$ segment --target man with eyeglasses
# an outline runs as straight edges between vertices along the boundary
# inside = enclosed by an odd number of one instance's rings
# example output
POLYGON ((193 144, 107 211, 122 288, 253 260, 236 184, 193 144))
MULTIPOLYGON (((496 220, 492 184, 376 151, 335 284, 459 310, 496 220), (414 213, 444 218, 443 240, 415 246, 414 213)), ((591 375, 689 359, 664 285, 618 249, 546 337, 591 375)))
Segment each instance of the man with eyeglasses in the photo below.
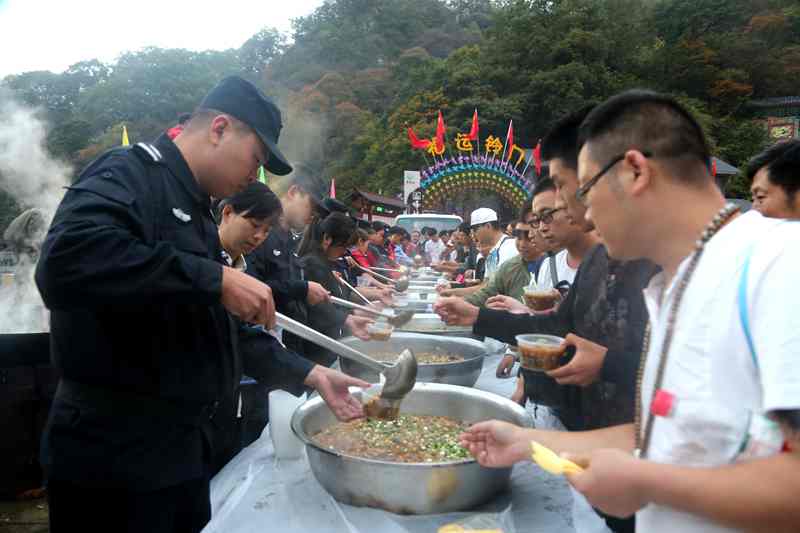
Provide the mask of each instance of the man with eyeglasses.
POLYGON ((597 225, 611 256, 619 259, 648 258, 662 268, 643 292, 650 315, 639 380, 635 422, 601 430, 571 434, 522 429, 496 421, 474 425, 462 440, 484 466, 504 467, 528 456, 532 439, 579 463, 583 469, 566 477, 594 505, 616 516, 636 515, 638 530, 649 532, 720 533, 738 531, 799 531, 800 517, 797 496, 800 488, 800 366, 795 355, 800 351, 800 316, 787 309, 800 298, 800 288, 794 281, 800 256, 800 229, 795 222, 768 219, 753 211, 738 216, 736 207, 727 204, 709 171, 710 150, 702 129, 693 116, 673 98, 648 91, 630 91, 611 98, 591 113, 582 124, 579 163, 580 198, 588 204, 587 220, 597 225))
POLYGON ((516 223, 513 235, 518 255, 503 263, 489 280, 477 291, 465 297, 466 301, 474 305, 481 306, 485 304, 489 298, 498 295, 504 295, 522 302, 522 295, 525 287, 529 284, 536 260, 543 254, 532 244, 531 237, 532 228, 528 222, 532 216, 529 204, 523 214, 523 222, 516 223))
MULTIPOLYGON (((642 291, 655 270, 651 263, 644 261, 622 262, 610 261, 604 245, 597 245, 586 253, 577 272, 572 288, 555 313, 529 316, 525 306, 515 309, 527 314, 515 315, 491 310, 480 310, 473 329, 487 335, 502 335, 510 341, 519 333, 548 333, 566 337, 566 343, 574 348, 575 353, 570 362, 547 374, 561 385, 561 397, 543 397, 537 387, 542 377, 528 371, 523 371, 522 378, 526 398, 533 403, 556 407, 559 420, 570 430, 603 428, 632 421, 635 392, 635 380, 647 316, 642 291)), ((585 220, 585 207, 576 200, 577 180, 578 133, 580 124, 589 112, 588 107, 565 117, 553 127, 543 141, 543 156, 548 162, 553 183, 545 187, 556 187, 558 197, 574 227, 585 233, 593 230, 594 226, 585 220)), ((607 524, 615 531, 633 531, 633 521, 606 516, 607 524)), ((442 310, 456 314, 473 312, 447 304, 442 310)))

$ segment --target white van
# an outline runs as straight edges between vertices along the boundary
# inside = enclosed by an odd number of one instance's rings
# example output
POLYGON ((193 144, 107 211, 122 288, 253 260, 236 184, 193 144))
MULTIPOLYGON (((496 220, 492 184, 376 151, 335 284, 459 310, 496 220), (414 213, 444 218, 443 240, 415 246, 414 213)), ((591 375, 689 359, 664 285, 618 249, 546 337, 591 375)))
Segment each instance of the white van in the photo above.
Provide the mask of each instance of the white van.
POLYGON ((400 226, 410 232, 415 231, 420 231, 425 227, 435 228, 438 232, 444 230, 450 231, 457 228, 463 222, 462 218, 456 215, 436 214, 402 214, 395 217, 395 225, 400 226))

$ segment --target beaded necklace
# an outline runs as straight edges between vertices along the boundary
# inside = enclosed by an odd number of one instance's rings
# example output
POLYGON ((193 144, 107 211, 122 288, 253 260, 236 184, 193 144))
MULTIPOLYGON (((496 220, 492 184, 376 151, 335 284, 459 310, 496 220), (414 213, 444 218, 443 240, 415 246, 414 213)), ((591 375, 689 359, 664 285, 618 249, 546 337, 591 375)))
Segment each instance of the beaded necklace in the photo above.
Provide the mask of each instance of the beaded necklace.
MULTIPOLYGON (((684 294, 703 254, 706 245, 711 239, 740 209, 734 204, 726 204, 714 217, 703 231, 700 237, 695 243, 694 252, 684 274, 678 282, 673 302, 670 307, 667 322, 667 329, 661 350, 658 368, 651 398, 655 398, 656 393, 661 389, 669 353, 673 338, 678 310, 684 294)), ((647 419, 642 433, 642 421, 645 416, 642 403, 642 383, 650 345, 651 335, 651 328, 649 322, 644 334, 643 350, 637 376, 636 401, 636 408, 634 421, 636 449, 634 453, 637 457, 645 458, 649 448, 653 427, 654 416, 650 414, 647 419)))

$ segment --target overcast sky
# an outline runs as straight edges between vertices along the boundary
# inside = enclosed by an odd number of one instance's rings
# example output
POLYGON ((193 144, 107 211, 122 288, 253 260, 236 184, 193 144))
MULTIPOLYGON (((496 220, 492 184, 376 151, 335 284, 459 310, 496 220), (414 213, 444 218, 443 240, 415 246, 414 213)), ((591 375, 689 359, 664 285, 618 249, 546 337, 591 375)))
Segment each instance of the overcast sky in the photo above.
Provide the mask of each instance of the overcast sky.
POLYGON ((35 70, 48 70, 59 72, 79 61, 97 58, 103 61, 113 61, 123 52, 151 46, 197 50, 236 48, 264 26, 273 26, 284 32, 291 30, 291 19, 309 14, 324 1, 316 0, 0 0, 0 78, 9 74, 35 70))

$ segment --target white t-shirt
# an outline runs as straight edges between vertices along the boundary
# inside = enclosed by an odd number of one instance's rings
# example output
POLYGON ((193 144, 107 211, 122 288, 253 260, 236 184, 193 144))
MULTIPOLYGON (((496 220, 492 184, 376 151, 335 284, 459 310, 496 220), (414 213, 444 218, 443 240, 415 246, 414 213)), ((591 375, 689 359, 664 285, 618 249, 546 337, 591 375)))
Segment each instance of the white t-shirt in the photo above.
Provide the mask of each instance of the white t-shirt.
MULTIPOLYGON (((730 222, 708 244, 681 302, 661 389, 676 396, 674 411, 668 417, 660 416, 654 420, 648 460, 685 466, 717 466, 778 453, 782 438, 776 425, 762 415, 776 409, 798 409, 800 405, 800 317, 794 307, 800 300, 800 285, 796 281, 800 252, 800 223, 767 219, 752 210, 730 222), (749 255, 750 261, 746 287, 748 321, 754 343, 755 359, 749 350, 741 320, 738 296, 745 260, 749 255), (763 431, 752 433, 753 424, 761 425, 763 431), (761 445, 753 450, 753 442, 761 445)), ((674 280, 666 290, 663 274, 655 276, 644 293, 649 312, 652 335, 642 386, 642 405, 650 406, 669 313, 677 286, 690 261, 688 256, 682 263, 674 280)), ((650 505, 637 514, 637 532, 715 533, 732 531, 705 518, 680 512, 663 506, 650 505)))
MULTIPOLYGON (((556 274, 559 282, 566 281, 572 286, 577 270, 570 267, 567 260, 568 253, 566 249, 555 254, 556 274)), ((550 271, 551 260, 547 256, 540 268, 537 279, 537 285, 541 288, 547 289, 554 288, 550 271)))
POLYGON ((486 260, 485 279, 494 274, 500 266, 506 261, 518 255, 519 253, 516 247, 515 239, 507 236, 503 235, 498 241, 489 253, 486 260))
POLYGON ((432 263, 437 263, 441 261, 441 256, 444 251, 447 245, 441 239, 436 240, 438 241, 428 240, 425 245, 425 251, 429 258, 432 263))

